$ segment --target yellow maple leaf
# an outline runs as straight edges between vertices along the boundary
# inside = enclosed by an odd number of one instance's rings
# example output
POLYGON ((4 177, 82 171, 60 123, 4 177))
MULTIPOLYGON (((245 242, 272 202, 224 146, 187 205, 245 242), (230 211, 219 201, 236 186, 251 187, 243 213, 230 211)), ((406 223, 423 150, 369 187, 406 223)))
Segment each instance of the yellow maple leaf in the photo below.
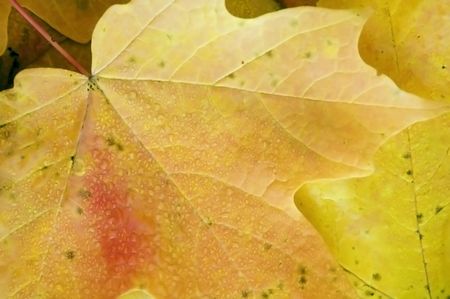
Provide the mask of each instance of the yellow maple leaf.
POLYGON ((358 283, 361 293, 374 292, 387 298, 437 298, 434 296, 448 296, 450 283, 450 216, 448 207, 450 194, 450 117, 446 115, 408 129, 382 147, 375 157, 377 167, 375 173, 368 177, 310 184, 303 187, 296 196, 300 209, 322 234, 332 249, 340 264, 344 266, 358 283))
POLYGON ((450 10, 450 1, 430 0, 426 1, 418 0, 409 1, 403 0, 393 0, 389 1, 379 0, 374 1, 362 0, 322 0, 317 4, 325 7, 342 8, 349 8, 372 7, 374 11, 373 15, 365 26, 361 35, 360 48, 362 57, 370 64, 391 78, 405 90, 427 98, 450 102, 450 40, 446 37, 450 29, 450 23, 447 18, 450 10))
POLYGON ((291 9, 248 20, 238 19, 228 13, 222 0, 149 1, 137 0, 130 4, 111 8, 98 23, 93 36, 93 76, 89 78, 67 71, 47 69, 28 70, 19 74, 14 89, 0 93, 0 233, 0 290, 12 298, 112 298, 134 288, 144 289, 158 298, 187 298, 203 296, 226 298, 256 296, 282 298, 353 298, 355 294, 315 230, 295 208, 292 201, 295 190, 306 181, 367 173, 371 169, 370 156, 388 137, 410 124, 440 114, 443 106, 426 102, 397 88, 394 83, 363 63, 358 55, 357 41, 364 19, 353 12, 308 8, 291 9), (127 30, 116 30, 120 23, 127 23, 127 30))
MULTIPOLYGON (((381 148, 375 157, 377 170, 370 177, 329 182, 321 182, 305 185, 296 195, 296 200, 301 210, 322 234, 340 263, 345 267, 359 289, 361 295, 370 294, 388 298, 445 298, 449 297, 450 218, 448 210, 450 191, 450 150, 450 115, 446 114, 436 119, 412 126, 381 148)), ((444 16, 449 3, 445 1, 378 1, 330 1, 322 0, 319 4, 337 7, 350 7, 372 5, 377 10, 365 27, 360 43, 364 58, 369 61, 381 72, 389 74, 404 88, 429 98, 447 101, 450 97, 449 88, 449 77, 445 62, 450 54, 449 40, 440 38, 450 27, 444 16)))

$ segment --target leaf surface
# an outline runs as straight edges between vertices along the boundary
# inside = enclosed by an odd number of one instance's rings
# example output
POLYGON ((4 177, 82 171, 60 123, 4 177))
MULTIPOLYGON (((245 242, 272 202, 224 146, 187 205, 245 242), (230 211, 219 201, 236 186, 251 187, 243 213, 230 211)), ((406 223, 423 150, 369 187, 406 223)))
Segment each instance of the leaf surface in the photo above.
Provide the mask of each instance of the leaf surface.
POLYGON ((1 291, 13 298, 29 298, 34 296, 46 298, 112 298, 132 287, 147 289, 158 298, 189 298, 199 296, 218 296, 225 298, 274 295, 280 298, 318 294, 324 298, 354 298, 351 287, 315 231, 305 219, 293 220, 281 211, 265 203, 263 199, 242 189, 201 173, 168 172, 137 137, 99 91, 86 91, 86 79, 71 73, 42 69, 38 72, 29 71, 19 74, 16 89, 3 93, 2 104, 19 103, 21 112, 36 110, 2 126, 1 195, 2 234, 0 255, 2 284, 1 291), (53 90, 53 98, 47 98, 48 90, 53 90), (29 108, 38 101, 40 109, 29 108))
POLYGON ((357 40, 364 19, 349 11, 334 12, 315 8, 302 8, 286 10, 249 20, 234 18, 223 8, 223 1, 218 0, 213 2, 199 2, 195 4, 156 2, 148 7, 144 2, 136 1, 134 6, 121 6, 107 13, 98 25, 94 34, 92 68, 102 90, 145 146, 153 149, 169 170, 174 167, 213 176, 256 195, 263 195, 268 201, 289 212, 292 206, 291 195, 304 181, 324 177, 336 177, 367 172, 371 169, 370 158, 378 146, 390 136, 412 122, 434 115, 441 110, 438 105, 426 104, 415 96, 402 92, 386 76, 377 76, 374 70, 363 63, 358 54, 357 40), (107 25, 116 21, 123 15, 130 15, 133 20, 126 34, 107 25), (198 23, 199 30, 183 26, 184 22, 192 24, 193 19, 198 23), (181 94, 188 94, 204 100, 184 100, 181 94), (301 168, 291 167, 293 154, 301 168), (201 138, 190 138, 191 131, 200 133, 201 138), (153 114, 144 126, 139 120, 153 114), (179 25, 173 24, 174 14, 178 14, 179 25), (215 24, 206 28, 201 26, 203 22, 215 24), (164 93, 175 95, 169 102, 164 93), (153 11, 144 17, 140 11, 153 11), (220 151, 231 155, 216 155, 220 151), (239 127, 239 134, 232 132, 239 127), (193 117, 202 120, 193 122, 193 117))
POLYGON ((401 91, 387 77, 379 76, 358 57, 357 40, 364 19, 351 12, 309 8, 290 9, 248 20, 238 19, 228 13, 222 0, 146 1, 142 0, 111 8, 97 25, 93 38, 93 78, 89 79, 68 71, 44 69, 26 71, 19 74, 14 89, 0 93, 0 205, 0 290, 11 298, 112 298, 137 287, 159 298, 194 298, 198 297, 355 298, 355 293, 315 230, 293 205, 293 193, 304 181, 366 173, 371 170, 370 156, 385 139, 410 124, 437 115, 443 108, 401 91), (115 29, 119 23, 127 23, 127 31, 115 29), (290 64, 280 63, 290 56, 290 64))

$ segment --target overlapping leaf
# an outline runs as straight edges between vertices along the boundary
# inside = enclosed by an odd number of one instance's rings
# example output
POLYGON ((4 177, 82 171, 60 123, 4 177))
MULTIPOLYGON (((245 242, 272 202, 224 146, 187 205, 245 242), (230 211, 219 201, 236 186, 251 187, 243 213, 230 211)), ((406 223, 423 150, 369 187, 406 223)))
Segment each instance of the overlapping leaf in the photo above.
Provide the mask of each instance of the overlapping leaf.
POLYGON ((387 74, 392 78, 404 89, 427 98, 449 101, 450 89, 450 41, 447 37, 450 29, 449 13, 450 7, 450 2, 435 0, 424 1, 420 0, 408 1, 401 0, 389 1, 379 0, 375 1, 357 0, 321 0, 318 4, 326 7, 341 8, 358 8, 371 6, 374 10, 374 14, 365 26, 361 36, 360 47, 362 57, 381 72, 387 74))
POLYGON ((0 93, 1 154, 0 163, 1 204, 0 215, 0 291, 15 299, 39 296, 46 298, 112 298, 137 287, 158 298, 182 298, 211 297, 230 298, 256 296, 286 298, 292 297, 347 298, 355 295, 317 233, 292 205, 294 191, 307 180, 362 174, 370 170, 370 156, 385 139, 409 124, 438 114, 442 108, 401 91, 388 79, 361 62, 357 50, 357 40, 364 19, 351 12, 309 8, 287 10, 250 20, 237 19, 228 14, 223 1, 215 0, 152 1, 136 0, 131 4, 110 9, 97 25, 93 38, 93 78, 89 79, 70 72, 42 69, 21 73, 14 89, 0 93), (126 31, 115 29, 122 21, 129 27, 126 31))
POLYGON ((445 298, 450 295, 450 237, 449 199, 450 195, 450 119, 448 115, 410 128, 385 145, 376 155, 376 172, 367 178, 350 179, 338 181, 316 183, 303 187, 297 195, 298 206, 316 226, 330 245, 339 261, 355 278, 362 294, 376 294, 388 298, 445 298))
MULTIPOLYGON (((450 114, 431 121, 413 126, 383 147, 376 155, 377 171, 367 178, 309 184, 300 190, 296 197, 300 208, 321 232, 339 260, 354 278, 361 294, 375 294, 389 298, 447 298, 450 294, 449 266, 450 246, 450 219, 447 207, 449 203, 450 189, 449 165, 450 161, 450 114)), ((417 1, 411 6, 399 1, 375 1, 377 12, 365 28, 360 44, 365 58, 370 61, 380 70, 393 76, 401 86, 432 99, 447 100, 450 95, 448 91, 448 74, 445 65, 446 57, 450 56, 448 41, 439 37, 450 28, 450 23, 445 21, 442 8, 449 4, 444 1, 417 1)), ((324 5, 364 5, 364 1, 344 1, 336 2, 320 1, 324 5)))
MULTIPOLYGON (((50 25, 64 35, 78 42, 85 43, 90 40, 95 25, 100 17, 108 7, 114 4, 127 2, 130 0, 80 0, 58 1, 48 1, 18 0, 19 3, 30 10, 44 20, 50 25)), ((7 38, 6 34, 8 19, 10 8, 9 0, 0 0, 0 54, 2 54, 6 48, 7 42, 7 38)))
MULTIPOLYGON (((14 10, 10 15, 8 25, 8 50, 0 58, 0 91, 12 86, 15 75, 22 69, 33 67, 52 67, 76 70, 73 66, 66 62, 60 53, 50 46, 50 45, 19 13, 14 10)), ((53 38, 58 42, 87 69, 90 69, 91 56, 90 49, 90 44, 79 44, 74 42, 59 34, 46 24, 37 19, 32 13, 30 13, 53 38)))

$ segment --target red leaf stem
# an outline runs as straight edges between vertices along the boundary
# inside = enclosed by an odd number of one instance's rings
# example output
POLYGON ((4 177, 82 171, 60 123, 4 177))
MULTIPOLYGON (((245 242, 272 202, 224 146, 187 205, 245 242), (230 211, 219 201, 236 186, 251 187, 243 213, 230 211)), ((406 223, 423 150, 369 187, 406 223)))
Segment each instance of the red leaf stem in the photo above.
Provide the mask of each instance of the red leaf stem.
POLYGON ((46 30, 28 14, 28 12, 15 0, 10 0, 11 5, 19 12, 30 25, 50 43, 63 57, 81 73, 89 77, 90 73, 72 56, 54 40, 46 30))

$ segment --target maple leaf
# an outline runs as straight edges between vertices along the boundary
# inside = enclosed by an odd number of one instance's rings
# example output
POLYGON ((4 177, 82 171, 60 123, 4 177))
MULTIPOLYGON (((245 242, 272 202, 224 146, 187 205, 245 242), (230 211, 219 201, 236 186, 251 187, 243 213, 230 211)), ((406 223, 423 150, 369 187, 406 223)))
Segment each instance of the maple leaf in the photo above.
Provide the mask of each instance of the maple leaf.
MULTIPOLYGON (((91 38, 92 32, 96 23, 105 10, 113 4, 129 2, 126 0, 80 0, 58 1, 47 1, 19 0, 19 3, 40 17, 53 27, 64 35, 80 43, 87 43, 91 38)), ((10 8, 9 0, 0 0, 0 55, 5 51, 7 43, 7 27, 10 8)))
POLYGON ((160 298, 188 298, 197 296, 244 297, 256 295, 284 297, 301 295, 340 298, 354 298, 352 288, 311 225, 303 219, 295 220, 242 189, 201 174, 171 173, 163 169, 125 124, 100 92, 85 90, 86 78, 57 70, 43 69, 38 72, 26 71, 18 75, 15 89, 3 94, 2 105, 6 98, 26 105, 31 100, 48 100, 48 89, 59 99, 2 127, 1 191, 1 220, 2 236, 0 248, 1 276, 6 283, 0 285, 1 292, 12 298, 26 298, 37 296, 48 298, 112 298, 131 287, 143 288, 160 298), (91 102, 84 121, 86 98, 91 102), (73 166, 71 160, 77 146, 73 166))
MULTIPOLYGON (((309 184, 301 188, 296 197, 299 207, 319 230, 329 244, 338 260, 355 280, 360 289, 360 295, 369 294, 390 298, 433 298, 450 296, 448 289, 450 285, 449 261, 450 245, 448 237, 450 233, 448 205, 450 178, 449 173, 450 113, 435 119, 411 127, 384 146, 375 156, 377 167, 375 173, 367 178, 309 184)), ((381 71, 393 77, 401 87, 432 99, 449 101, 448 73, 444 64, 450 54, 448 41, 439 37, 450 28, 442 13, 449 4, 444 1, 419 1, 412 5, 406 5, 401 1, 329 1, 321 0, 320 5, 339 7, 374 6, 376 12, 366 25, 360 43, 363 57, 381 71)))
POLYGON ((448 19, 448 11, 450 11, 450 2, 434 0, 413 2, 400 0, 387 1, 379 0, 375 1, 359 0, 320 0, 318 5, 335 8, 354 8, 371 6, 375 12, 362 31, 360 43, 361 56, 371 65, 390 77, 403 89, 427 98, 450 102, 450 68, 449 64, 450 58, 450 40, 442 37, 447 36, 450 29, 450 23, 448 19))
POLYGON ((375 173, 369 177, 329 182, 318 182, 304 186, 295 197, 302 211, 321 233, 327 241, 341 265, 345 267, 353 277, 362 294, 373 293, 388 298, 432 298, 449 296, 450 274, 449 268, 450 244, 449 200, 450 196, 450 115, 445 115, 439 118, 413 126, 382 147, 375 157, 377 167, 375 173))
POLYGON ((22 72, 17 78, 15 88, 0 94, 0 178, 1 190, 0 229, 2 233, 0 249, 0 290, 11 297, 24 298, 39 296, 46 298, 111 298, 133 288, 142 288, 160 298, 215 296, 230 298, 253 296, 274 297, 336 298, 355 297, 352 289, 315 230, 291 203, 294 192, 304 181, 366 173, 370 168, 370 156, 385 139, 412 123, 441 113, 441 106, 425 102, 398 89, 387 77, 379 76, 360 60, 357 50, 357 39, 364 20, 353 12, 306 8, 282 11, 251 20, 238 19, 228 14, 222 1, 137 1, 108 10, 95 29, 92 46, 93 51, 92 78, 61 70, 41 69, 22 72), (127 23, 127 31, 117 30, 116 24, 127 23))

